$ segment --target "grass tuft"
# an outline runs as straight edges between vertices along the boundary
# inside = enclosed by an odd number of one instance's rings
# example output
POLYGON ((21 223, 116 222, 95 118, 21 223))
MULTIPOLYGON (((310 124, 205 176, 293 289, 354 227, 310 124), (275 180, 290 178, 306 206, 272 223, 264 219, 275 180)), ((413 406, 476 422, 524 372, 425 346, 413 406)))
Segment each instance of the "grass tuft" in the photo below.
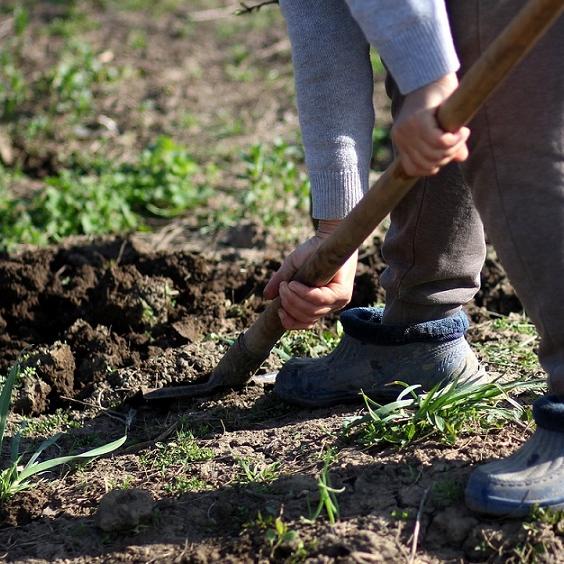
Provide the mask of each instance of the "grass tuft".
POLYGON ((415 441, 433 437, 453 445, 460 434, 469 430, 494 428, 510 422, 518 422, 526 417, 526 410, 514 400, 509 397, 509 392, 517 389, 521 391, 537 391, 545 387, 545 382, 540 380, 519 380, 507 383, 465 384, 454 382, 442 387, 440 383, 426 393, 420 394, 420 385, 410 385, 400 382, 394 383, 405 387, 394 402, 382 405, 362 394, 365 401, 367 413, 350 419, 345 426, 345 434, 354 438, 363 445, 391 444, 403 447, 415 441))
MULTIPOLYGON (((127 438, 126 434, 122 437, 114 441, 80 454, 59 457, 40 462, 39 459, 46 450, 57 442, 62 433, 56 434, 42 442, 24 465, 23 460, 25 453, 20 453, 21 431, 16 433, 12 439, 9 457, 5 466, 0 468, 0 502, 4 501, 21 491, 32 487, 33 483, 32 478, 40 475, 58 466, 71 463, 89 461, 94 458, 113 452, 124 444, 127 438)), ((3 446, 5 431, 11 400, 12 392, 16 383, 20 376, 20 365, 17 361, 11 368, 3 384, 0 394, 0 454, 3 446)))

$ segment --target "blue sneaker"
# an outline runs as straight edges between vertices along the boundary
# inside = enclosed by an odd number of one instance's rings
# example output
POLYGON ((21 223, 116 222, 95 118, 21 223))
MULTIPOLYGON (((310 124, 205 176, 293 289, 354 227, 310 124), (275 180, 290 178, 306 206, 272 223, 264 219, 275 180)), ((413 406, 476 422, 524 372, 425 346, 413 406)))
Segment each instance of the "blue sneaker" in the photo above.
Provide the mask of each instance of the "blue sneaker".
POLYGON ((316 359, 291 359, 278 373, 273 393, 287 402, 308 407, 321 407, 347 402, 361 401, 360 390, 373 399, 388 401, 394 400, 402 388, 391 383, 396 381, 421 385, 424 392, 439 383, 457 381, 466 383, 487 381, 486 374, 464 337, 469 324, 466 316, 462 311, 449 318, 406 326, 382 325, 383 308, 354 308, 340 315, 345 335, 335 350, 327 356, 316 359))
POLYGON ((471 474, 466 490, 466 503, 469 508, 477 512, 498 515, 521 517, 528 515, 535 506, 556 509, 564 509, 564 396, 554 396, 548 395, 536 401, 532 409, 538 428, 530 439, 510 457, 480 466, 471 474))

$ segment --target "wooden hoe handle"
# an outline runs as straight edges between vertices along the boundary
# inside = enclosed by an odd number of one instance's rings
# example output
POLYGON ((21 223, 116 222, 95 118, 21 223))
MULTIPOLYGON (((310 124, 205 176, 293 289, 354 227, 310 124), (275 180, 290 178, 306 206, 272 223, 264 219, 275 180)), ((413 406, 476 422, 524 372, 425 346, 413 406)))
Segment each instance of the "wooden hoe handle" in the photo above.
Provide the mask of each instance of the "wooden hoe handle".
MULTIPOLYGON (((466 74, 457 89, 438 109, 437 120, 444 130, 454 132, 469 122, 497 86, 534 45, 564 10, 564 0, 530 0, 497 39, 495 40, 466 74)), ((292 278, 310 286, 321 286, 327 284, 350 257, 415 184, 417 179, 406 174, 397 157, 391 165, 331 235, 323 241, 316 253, 309 258, 292 278)), ((197 385, 189 385, 154 391, 148 395, 160 393, 158 399, 165 397, 188 397, 210 392, 223 387, 237 388, 243 386, 266 358, 285 331, 278 316, 280 302, 278 298, 271 302, 251 327, 230 347, 213 372, 208 383, 197 385)))

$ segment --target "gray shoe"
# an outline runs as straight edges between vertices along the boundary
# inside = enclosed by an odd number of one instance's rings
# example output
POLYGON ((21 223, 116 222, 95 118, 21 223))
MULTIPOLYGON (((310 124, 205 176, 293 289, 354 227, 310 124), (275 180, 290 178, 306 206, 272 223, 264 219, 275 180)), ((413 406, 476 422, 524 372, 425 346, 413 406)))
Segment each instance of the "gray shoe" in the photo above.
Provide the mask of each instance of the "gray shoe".
POLYGON ((387 326, 382 324, 383 309, 377 308, 355 308, 342 313, 341 318, 345 334, 336 349, 327 356, 316 359, 290 359, 278 374, 273 393, 287 402, 308 407, 321 407, 347 402, 361 401, 360 391, 377 400, 394 400, 402 388, 391 383, 399 381, 409 384, 420 384, 424 392, 441 382, 486 382, 486 374, 468 344, 464 336, 469 324, 466 315, 462 311, 449 318, 406 326, 387 326))
POLYGON ((510 457, 480 466, 472 473, 466 488, 466 503, 469 508, 480 513, 518 517, 527 515, 536 506, 554 509, 564 509, 564 396, 545 396, 535 402, 533 409, 537 429, 532 437, 517 451, 510 457))

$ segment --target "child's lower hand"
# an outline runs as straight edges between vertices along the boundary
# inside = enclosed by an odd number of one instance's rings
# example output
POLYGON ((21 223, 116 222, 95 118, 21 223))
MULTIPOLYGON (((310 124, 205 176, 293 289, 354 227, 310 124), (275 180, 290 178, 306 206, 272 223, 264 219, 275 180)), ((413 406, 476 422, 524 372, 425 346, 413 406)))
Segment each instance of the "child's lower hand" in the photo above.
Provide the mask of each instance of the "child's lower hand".
POLYGON ((341 268, 334 277, 325 287, 309 287, 296 281, 288 282, 292 276, 307 259, 311 255, 316 251, 323 239, 327 237, 337 225, 339 221, 320 221, 320 225, 315 236, 309 239, 297 247, 285 260, 281 267, 272 277, 265 288, 264 293, 265 298, 270 299, 280 296, 282 306, 279 311, 281 322, 285 329, 310 329, 322 317, 333 311, 341 310, 351 299, 357 262, 357 252, 352 256, 341 268))
POLYGON ((392 139, 399 150, 399 157, 406 173, 412 176, 426 176, 435 174, 450 161, 464 161, 468 155, 466 143, 470 133, 469 128, 463 127, 456 133, 448 133, 443 131, 438 124, 435 116, 438 106, 456 89, 458 82, 456 75, 452 73, 428 85, 406 95, 404 102, 392 130, 392 139))

